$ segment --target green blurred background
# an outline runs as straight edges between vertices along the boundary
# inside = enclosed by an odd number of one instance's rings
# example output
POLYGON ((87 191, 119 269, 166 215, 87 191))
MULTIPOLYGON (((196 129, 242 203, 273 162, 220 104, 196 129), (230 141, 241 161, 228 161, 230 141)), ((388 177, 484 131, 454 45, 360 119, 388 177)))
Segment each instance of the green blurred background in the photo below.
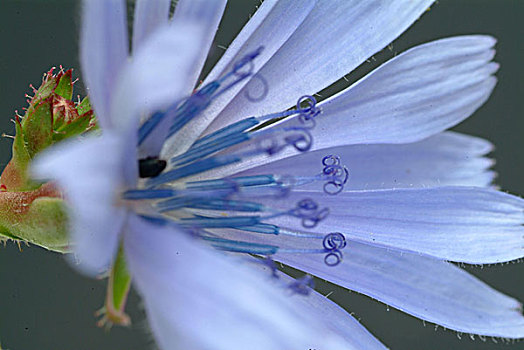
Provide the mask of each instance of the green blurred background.
MULTIPOLYGON (((0 248, 0 340, 3 347, 9 349, 153 349, 154 344, 149 333, 139 298, 134 292, 131 296, 128 310, 134 322, 131 328, 115 328, 108 333, 96 327, 93 314, 103 303, 106 282, 85 278, 74 272, 61 256, 36 247, 24 247, 22 252, 13 243, 0 248)), ((496 60, 501 63, 498 86, 488 103, 471 118, 454 129, 486 138, 497 144, 493 156, 498 161, 494 168, 499 174, 497 182, 503 189, 515 194, 524 195, 523 138, 523 104, 522 85, 524 74, 520 67, 523 60, 523 28, 521 20, 524 8, 524 2, 520 0, 441 0, 393 45, 393 51, 385 50, 347 77, 352 82, 396 53, 426 41, 459 34, 482 33, 494 35, 498 40, 496 60)), ((43 73, 53 66, 74 67, 79 78, 79 65, 77 55, 79 15, 79 1, 30 1, 0 0, 0 114, 0 130, 13 135, 13 125, 10 121, 16 110, 26 106, 24 94, 30 92, 28 84, 39 84, 43 73)), ((376 336, 393 349, 524 349, 524 343, 471 340, 467 335, 460 341, 455 332, 435 327, 365 297, 325 283, 318 283, 319 289, 325 294, 333 292, 330 297, 355 314, 376 336)), ((524 301, 524 264, 509 263, 503 266, 467 267, 469 271, 500 290, 524 301)), ((260 0, 236 0, 229 4, 212 52, 211 63, 223 52, 217 45, 226 46, 253 12, 260 0)), ((11 139, 0 139, 0 164, 2 169, 10 158, 11 139)), ((74 93, 83 94, 80 83, 74 93)))

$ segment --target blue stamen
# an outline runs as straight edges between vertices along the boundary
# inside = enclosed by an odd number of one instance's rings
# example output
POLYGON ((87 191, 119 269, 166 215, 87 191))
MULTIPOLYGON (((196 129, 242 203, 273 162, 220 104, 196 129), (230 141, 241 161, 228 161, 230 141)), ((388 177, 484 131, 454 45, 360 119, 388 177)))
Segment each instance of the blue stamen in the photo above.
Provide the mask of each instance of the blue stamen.
POLYGON ((321 113, 321 109, 316 106, 317 102, 313 96, 309 95, 305 95, 300 98, 297 102, 296 108, 299 115, 299 119, 303 124, 307 124, 309 122, 313 122, 313 127, 315 124, 314 119, 317 115, 321 113), (301 107, 302 103, 308 105, 304 108, 301 107))
POLYGON ((197 115, 208 107, 213 98, 213 94, 220 88, 220 84, 215 81, 208 84, 196 92, 187 99, 177 110, 168 134, 168 138, 177 132, 197 115))
POLYGON ((147 137, 162 120, 166 117, 166 113, 162 112, 158 111, 160 112, 155 112, 152 116, 141 125, 138 132, 138 145, 141 145, 145 140, 147 137))
POLYGON ((184 227, 211 228, 233 228, 256 225, 256 224, 260 223, 260 217, 256 216, 247 216, 225 217, 211 217, 197 216, 199 217, 188 218, 184 218, 180 219, 180 225, 184 227))
POLYGON ((287 229, 287 228, 278 227, 279 233, 280 234, 294 237, 303 238, 323 239, 325 235, 315 233, 305 232, 287 229))
POLYGON ((342 262, 343 256, 341 251, 347 244, 345 236, 341 233, 337 232, 333 232, 326 235, 323 239, 323 249, 279 249, 279 253, 288 254, 322 254, 327 253, 324 258, 324 263, 329 266, 336 266, 342 262))
POLYGON ((278 247, 270 245, 261 244, 238 241, 224 239, 216 237, 202 236, 201 238, 206 241, 210 242, 212 246, 218 249, 231 252, 246 253, 251 254, 268 255, 272 255, 276 253, 279 249, 278 247))
POLYGON ((324 261, 326 265, 331 266, 336 266, 342 261, 343 255, 341 251, 346 245, 346 241, 345 236, 341 233, 337 232, 333 232, 326 235, 323 241, 323 246, 325 250, 328 254, 325 256, 324 261))
POLYGON ((248 226, 236 227, 236 229, 251 232, 266 234, 270 234, 277 235, 280 233, 280 229, 278 226, 270 224, 264 223, 259 223, 259 224, 248 226))
MULTIPOLYGON (((193 197, 187 197, 183 196, 185 197, 179 197, 160 202, 155 205, 159 212, 162 213, 175 210, 181 209, 190 206, 193 202, 197 200, 193 197)), ((202 198, 198 198, 198 200, 203 200, 202 199, 202 198)))
POLYGON ((211 82, 202 88, 198 90, 183 103, 178 110, 169 131, 168 137, 173 135, 177 132, 196 116, 210 105, 212 101, 245 79, 253 75, 254 65, 253 61, 262 51, 264 47, 259 47, 258 49, 239 60, 234 66, 233 70, 223 76, 215 81, 211 82), (245 72, 240 72, 247 65, 249 69, 245 72), (228 83, 226 82, 233 77, 236 79, 228 83))
POLYGON ((198 146, 212 142, 218 139, 222 139, 223 137, 228 136, 245 131, 255 126, 260 123, 256 118, 252 117, 241 120, 233 124, 227 126, 215 132, 205 136, 199 139, 191 146, 190 150, 198 146))
POLYGON ((324 192, 331 195, 335 195, 343 191, 343 189, 348 180, 349 176, 349 171, 345 166, 341 165, 341 161, 339 156, 333 155, 329 155, 322 158, 323 170, 323 174, 327 176, 328 181, 324 184, 323 188, 324 192))
POLYGON ((179 180, 179 179, 197 174, 219 167, 241 161, 239 157, 232 155, 230 156, 219 156, 201 160, 182 167, 165 172, 153 178, 148 179, 147 184, 148 187, 154 187, 169 182, 179 180))
POLYGON ((253 64, 254 59, 260 55, 264 48, 265 47, 261 46, 254 51, 248 54, 247 54, 234 64, 233 68, 230 72, 226 73, 223 77, 219 79, 220 83, 226 80, 232 76, 236 76, 241 78, 245 78, 251 76, 254 70, 254 62, 253 64), (248 67, 247 71, 243 72, 240 70, 247 65, 248 67))
POLYGON ((137 189, 133 190, 129 190, 123 193, 123 199, 130 200, 138 200, 157 199, 173 197, 175 194, 175 190, 165 189, 137 189))
POLYGON ((253 151, 251 155, 257 155, 263 153, 270 155, 273 155, 278 153, 288 146, 293 146, 297 151, 302 152, 308 151, 312 147, 313 139, 311 134, 307 127, 275 127, 254 132, 251 138, 253 140, 257 143, 255 151, 253 151))
MULTIPOLYGON (((157 224, 173 223, 191 231, 214 247, 220 250, 261 255, 271 255, 276 253, 309 254, 325 254, 324 261, 327 266, 336 266, 343 260, 342 249, 347 245, 344 234, 336 232, 325 235, 318 233, 302 232, 280 227, 265 221, 285 215, 299 219, 304 228, 311 229, 328 216, 329 208, 320 208, 317 203, 308 198, 299 201, 293 209, 279 211, 253 200, 262 197, 287 195, 293 187, 323 180, 325 193, 336 194, 342 191, 349 177, 349 172, 336 155, 328 155, 322 159, 323 173, 312 176, 288 176, 260 175, 228 178, 172 184, 174 189, 154 188, 162 185, 246 160, 248 158, 275 154, 290 146, 303 153, 311 149, 313 140, 310 130, 316 124, 315 119, 321 112, 314 97, 307 95, 299 98, 294 109, 245 119, 200 138, 185 152, 169 160, 170 169, 146 180, 147 189, 126 191, 121 198, 128 200, 155 200, 154 207, 160 213, 189 209, 178 214, 191 215, 176 220, 145 216, 143 218, 157 224), (298 238, 318 239, 319 249, 282 249, 273 245, 225 239, 204 230, 209 229, 230 229, 243 231, 244 235, 254 237, 258 234, 267 235, 286 235, 298 238), (291 122, 260 129, 255 128, 265 122, 288 117, 291 122), (229 212, 227 216, 220 216, 218 212, 229 212), (245 217, 239 213, 248 213, 245 217)), ((164 111, 155 112, 139 129, 138 140, 139 146, 150 136, 148 141, 157 141, 152 136, 168 129, 161 127, 171 123, 167 137, 174 135, 211 105, 214 100, 248 78, 259 79, 263 86, 261 96, 253 96, 246 90, 247 99, 254 102, 263 99, 267 93, 268 84, 263 77, 254 74, 254 59, 263 51, 261 47, 235 63, 232 69, 221 77, 197 90, 190 96, 173 104, 164 111)), ((288 285, 293 292, 306 295, 313 287, 313 279, 308 275, 288 285)))
POLYGON ((161 226, 167 225, 173 223, 171 221, 165 218, 148 216, 144 215, 139 215, 139 217, 153 224, 161 226))
POLYGON ((203 209, 225 211, 258 212, 265 210, 262 204, 252 202, 236 201, 217 198, 187 197, 182 198, 175 198, 158 203, 157 206, 160 212, 164 212, 184 208, 203 209))
POLYGON ((197 190, 208 190, 227 189, 253 186, 270 185, 278 183, 272 175, 254 175, 256 176, 251 176, 231 178, 213 180, 209 180, 190 182, 187 183, 187 188, 197 190))
MULTIPOLYGON (((185 153, 171 159, 171 165, 178 167, 147 181, 148 186, 155 186, 216 168, 243 160, 248 157, 258 156, 262 153, 272 155, 291 145, 301 152, 307 151, 311 148, 313 140, 307 126, 275 128, 253 132, 245 131, 250 127, 258 123, 255 118, 249 118, 230 127, 218 131, 198 141, 185 153), (248 150, 241 153, 211 157, 207 159, 202 159, 211 155, 247 141, 254 141, 250 151, 248 150)), ((297 110, 291 113, 299 114, 299 120, 304 124, 313 121, 313 117, 319 113, 315 106, 314 97, 301 97, 297 103, 297 110), (308 107, 301 109, 300 105, 304 101, 309 103, 308 107)), ((179 111, 183 111, 191 100, 215 89, 210 89, 203 88, 185 102, 179 111)), ((193 104, 191 112, 186 114, 184 118, 201 108, 193 104)))
POLYGON ((329 208, 319 209, 318 205, 314 200, 307 198, 298 202, 296 207, 288 212, 288 214, 302 219, 302 226, 309 229, 314 227, 321 221, 326 218, 329 214, 329 208))
POLYGON ((267 115, 261 116, 254 118, 260 123, 265 122, 269 120, 281 118, 297 114, 296 110, 292 109, 294 110, 289 110, 281 112, 272 113, 267 115))
POLYGON ((215 199, 213 200, 207 200, 203 202, 194 203, 190 208, 202 209, 228 211, 254 212, 259 212, 264 210, 264 206, 258 203, 254 202, 250 202, 231 200, 215 199))
POLYGON ((250 135, 246 133, 238 133, 230 136, 226 136, 222 139, 219 139, 212 143, 205 144, 200 147, 193 148, 189 150, 181 155, 171 159, 171 165, 178 166, 186 164, 205 157, 215 153, 248 140, 250 135))

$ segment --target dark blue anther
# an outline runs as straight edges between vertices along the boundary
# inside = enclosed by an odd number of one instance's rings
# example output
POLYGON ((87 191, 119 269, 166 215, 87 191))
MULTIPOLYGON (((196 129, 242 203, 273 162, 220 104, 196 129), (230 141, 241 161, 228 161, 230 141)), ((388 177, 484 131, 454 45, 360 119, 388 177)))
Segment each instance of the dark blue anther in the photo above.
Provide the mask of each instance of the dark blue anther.
POLYGON ((336 266, 342 261, 343 255, 341 251, 346 245, 346 241, 345 236, 341 233, 337 232, 333 232, 326 235, 323 240, 323 246, 326 253, 327 253, 324 259, 325 264, 329 266, 336 266))
POLYGON ((341 161, 339 156, 333 155, 329 155, 322 158, 323 169, 323 173, 329 181, 326 182, 323 187, 325 193, 332 195, 336 195, 342 191, 349 178, 349 171, 345 166, 341 165, 341 161))
POLYGON ((313 278, 309 275, 306 275, 302 277, 297 279, 291 283, 289 284, 289 288, 295 293, 302 295, 309 295, 309 294, 314 287, 314 282, 313 278))

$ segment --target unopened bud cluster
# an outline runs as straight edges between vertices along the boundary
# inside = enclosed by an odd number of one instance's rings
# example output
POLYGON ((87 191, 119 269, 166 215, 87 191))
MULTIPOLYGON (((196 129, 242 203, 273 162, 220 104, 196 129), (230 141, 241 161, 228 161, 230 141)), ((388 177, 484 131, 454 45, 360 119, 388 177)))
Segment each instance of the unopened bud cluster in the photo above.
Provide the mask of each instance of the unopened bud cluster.
POLYGON ((32 86, 34 96, 28 96, 28 105, 23 116, 15 115, 15 134, 12 149, 12 158, 3 171, 0 180, 0 240, 12 239, 18 242, 23 241, 36 244, 48 249, 62 252, 67 250, 67 218, 65 205, 60 191, 51 183, 43 183, 32 181, 29 170, 31 160, 40 152, 56 142, 96 129, 96 120, 87 97, 79 102, 72 101, 73 89, 72 70, 65 71, 61 68, 56 75, 53 68, 43 76, 42 85, 37 89, 32 86))

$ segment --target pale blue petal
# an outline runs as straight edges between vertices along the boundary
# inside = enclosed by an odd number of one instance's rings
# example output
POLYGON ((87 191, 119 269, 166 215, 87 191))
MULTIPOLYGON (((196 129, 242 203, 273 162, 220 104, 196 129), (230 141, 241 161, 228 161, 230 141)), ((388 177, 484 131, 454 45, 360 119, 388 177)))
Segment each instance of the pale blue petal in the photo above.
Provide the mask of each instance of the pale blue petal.
MULTIPOLYGON (((263 51, 257 58, 255 72, 263 66, 279 49, 301 24, 314 7, 316 1, 312 0, 303 1, 299 4, 295 2, 286 0, 282 1, 272 0, 268 0, 263 2, 254 14, 229 46, 220 59, 206 78, 205 84, 215 80, 233 68, 234 63, 247 54, 257 50, 262 45, 263 51)), ((229 96, 236 95, 236 93, 229 96)))
MULTIPOLYGON (((318 292, 311 290, 310 294, 306 297, 302 298, 296 298, 297 302, 300 303, 304 314, 313 315, 320 320, 335 333, 341 335, 354 349, 371 350, 386 350, 387 348, 353 317, 341 307, 318 292)), ((279 278, 289 283, 293 283, 293 278, 277 271, 279 278)))
MULTIPOLYGON (((297 2, 293 1, 284 1, 268 0, 263 2, 253 16, 247 23, 206 78, 203 85, 219 78, 232 69, 235 63, 245 56, 263 47, 262 51, 257 57, 253 66, 253 73, 257 72, 277 51, 286 41, 312 10, 315 1, 310 0, 297 2)), ((188 124, 179 132, 171 137, 164 148, 162 153, 171 156, 178 154, 186 150, 205 129, 213 119, 247 82, 247 78, 228 90, 211 104, 198 118, 188 124)))
MULTIPOLYGON (((203 33, 199 43, 200 50, 197 57, 194 60, 187 78, 184 82, 186 94, 191 94, 196 85, 200 74, 203 67, 223 13, 228 0, 179 0, 176 6, 174 15, 172 20, 175 25, 179 22, 198 22, 203 29, 203 33)), ((190 35, 190 32, 186 32, 186 35, 190 35)))
POLYGON ((241 91, 213 122, 207 132, 215 130, 247 116, 263 114, 284 110, 294 105, 300 96, 318 92, 350 72, 375 53, 382 49, 409 27, 431 4, 434 0, 320 0, 306 19, 285 44, 258 73, 268 82, 268 90, 266 98, 258 103, 251 102, 246 96, 245 91, 260 91, 260 82, 254 79, 241 91))
POLYGON ((80 35, 80 59, 83 75, 88 91, 91 103, 94 107, 98 120, 103 128, 107 128, 112 125, 110 113, 111 105, 111 100, 117 79, 128 56, 128 45, 125 0, 87 0, 83 2, 82 17, 82 25, 80 35))
POLYGON ((294 295, 274 282, 271 276, 250 267, 247 262, 220 254, 194 240, 187 233, 171 227, 153 225, 133 216, 129 221, 129 229, 125 235, 124 244, 127 260, 134 280, 143 298, 155 338, 162 349, 211 349, 216 350, 249 349, 269 350, 322 348, 333 349, 354 349, 350 345, 323 325, 322 321, 302 312, 301 304, 295 301, 302 295, 294 295))
POLYGON ((135 4, 135 11, 133 28, 132 43, 133 51, 136 51, 147 38, 153 32, 167 23, 170 9, 171 0, 137 0, 135 4))
POLYGON ((107 270, 110 266, 118 244, 119 235, 126 215, 125 209, 117 207, 115 202, 116 190, 121 186, 120 182, 122 171, 121 151, 122 147, 120 138, 106 131, 102 137, 94 137, 62 143, 38 155, 33 164, 33 173, 40 179, 55 179, 63 191, 70 208, 71 239, 75 257, 74 264, 79 263, 76 267, 83 273, 94 276, 107 270))
MULTIPOLYGON (((119 81, 113 100, 112 111, 115 123, 122 131, 135 123, 138 118, 163 109, 175 103, 185 96, 185 82, 188 78, 193 64, 201 49, 200 44, 203 37, 203 29, 198 22, 179 21, 175 24, 162 27, 155 31, 140 47, 134 54, 132 61, 128 64, 119 81)), ((164 118, 164 124, 160 124, 141 146, 141 151, 147 155, 157 155, 168 131, 171 120, 164 118)))
MULTIPOLYGON (((321 173, 323 168, 322 159, 329 155, 336 155, 340 157, 342 165, 346 166, 349 172, 349 179, 343 189, 348 190, 363 190, 419 187, 424 188, 442 186, 489 186, 494 177, 494 172, 486 170, 493 165, 493 161, 483 156, 491 151, 493 147, 490 143, 482 139, 453 132, 445 132, 418 142, 398 145, 392 144, 355 145, 330 148, 301 154, 262 165, 234 175, 239 176, 265 174, 304 176, 314 176, 321 173)), ((325 183, 321 181, 298 188, 307 190, 322 191, 325 183)), ((249 166, 248 162, 244 162, 243 166, 249 166)))
MULTIPOLYGON (((261 198, 256 201, 277 209, 286 210, 292 209, 300 199, 309 198, 318 203, 319 208, 329 207, 329 215, 314 228, 315 232, 342 232, 348 238, 380 245, 426 254, 447 260, 477 264, 503 262, 524 257, 524 199, 490 189, 471 187, 438 187, 427 189, 407 189, 364 191, 346 191, 334 196, 319 192, 304 191, 292 193, 284 199, 269 199, 261 198)), ((283 216, 272 220, 281 227, 301 228, 301 221, 291 216, 283 216)))
MULTIPOLYGON (((488 98, 496 82, 496 78, 490 75, 497 71, 498 65, 492 62, 494 39, 488 36, 464 36, 439 40, 416 47, 387 62, 355 84, 321 104, 322 113, 315 117, 316 125, 311 131, 313 139, 311 151, 347 145, 382 143, 406 143, 418 141, 438 133, 468 117, 488 98)), ((289 147, 274 155, 254 157, 243 162, 219 170, 216 175, 227 176, 243 170, 297 154, 293 147, 289 147)), ((272 127, 296 126, 297 121, 291 118, 272 127)))
POLYGON ((418 46, 391 60, 346 90, 332 97, 322 104, 323 115, 318 120, 318 128, 314 132, 316 148, 322 148, 333 145, 333 138, 339 143, 353 144, 362 143, 404 143, 417 141, 437 133, 457 124, 469 116, 487 100, 497 80, 492 75, 498 69, 498 65, 490 62, 494 54, 492 47, 496 40, 487 36, 464 36, 445 39, 418 46))
POLYGON ((272 244, 280 246, 280 251, 270 257, 275 260, 319 277, 333 283, 369 296, 419 318, 462 332, 512 338, 524 338, 524 320, 520 303, 516 300, 499 293, 458 267, 440 259, 421 254, 355 241, 345 231, 347 245, 342 250, 342 260, 337 266, 328 266, 325 262, 326 253, 315 252, 307 252, 307 250, 322 250, 323 246, 321 239, 256 234, 234 230, 213 230, 218 236, 233 239, 242 239, 253 243, 272 244), (289 253, 299 250, 303 252, 289 253))
POLYGON ((461 332, 508 338, 524 338, 524 318, 522 314, 522 306, 518 301, 495 290, 463 270, 449 263, 419 254, 381 248, 374 246, 350 241, 344 251, 344 259, 339 265, 332 267, 325 265, 323 255, 280 255, 275 259, 296 268, 308 272, 333 283, 364 294, 421 319, 461 332))

